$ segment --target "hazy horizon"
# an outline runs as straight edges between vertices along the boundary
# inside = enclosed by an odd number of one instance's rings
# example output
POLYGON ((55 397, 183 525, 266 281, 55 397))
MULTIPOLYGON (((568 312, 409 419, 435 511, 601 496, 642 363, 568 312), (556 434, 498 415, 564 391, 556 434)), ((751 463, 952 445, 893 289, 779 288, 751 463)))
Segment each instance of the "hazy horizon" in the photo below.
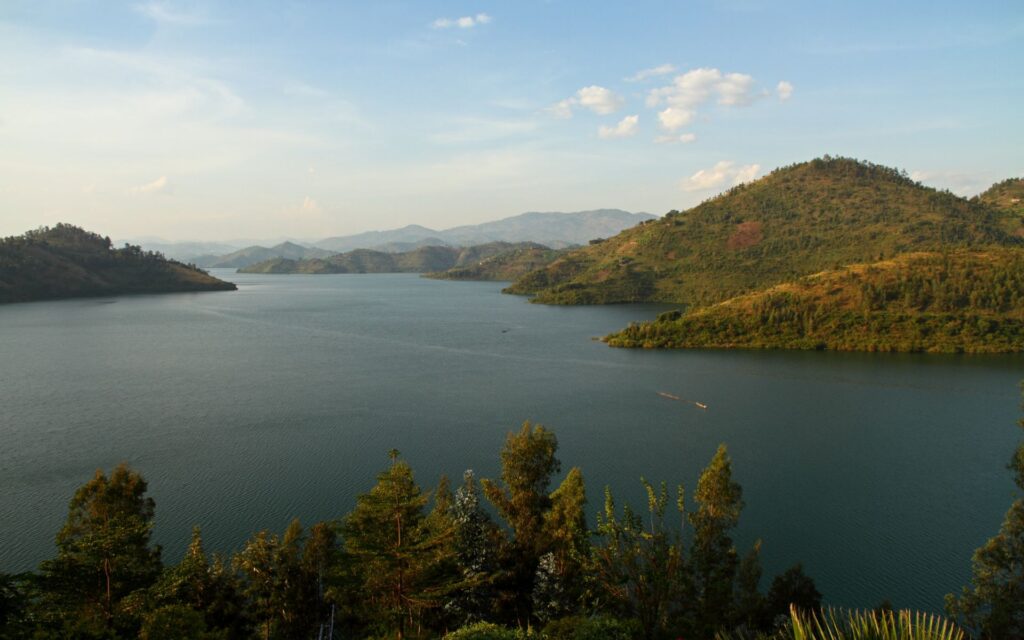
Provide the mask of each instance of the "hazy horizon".
POLYGON ((146 0, 120 3, 14 0, 0 8, 0 236, 64 221, 116 238, 232 242, 242 238, 309 240, 416 224, 441 229, 496 220, 528 211, 575 211, 610 208, 659 214, 693 205, 739 182, 762 176, 774 168, 828 154, 860 158, 906 170, 924 184, 971 196, 1002 179, 1024 175, 1019 114, 1024 80, 1007 70, 1024 52, 1024 12, 1006 2, 825 5, 811 2, 770 3, 753 0, 710 0, 682 8, 650 1, 618 6, 555 2, 235 4, 146 0))

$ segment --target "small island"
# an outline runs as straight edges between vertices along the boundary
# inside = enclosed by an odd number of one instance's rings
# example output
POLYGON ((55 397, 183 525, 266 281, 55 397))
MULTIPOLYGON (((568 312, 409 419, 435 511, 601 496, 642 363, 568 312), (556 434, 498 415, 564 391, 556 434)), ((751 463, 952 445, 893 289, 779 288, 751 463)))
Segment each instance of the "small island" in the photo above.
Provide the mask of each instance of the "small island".
POLYGON ((110 239, 69 224, 59 223, 53 227, 44 227, 0 240, 0 303, 7 303, 70 298, 137 294, 236 290, 235 284, 215 278, 195 266, 166 259, 159 253, 143 251, 139 246, 126 245, 122 248, 114 248, 110 239))

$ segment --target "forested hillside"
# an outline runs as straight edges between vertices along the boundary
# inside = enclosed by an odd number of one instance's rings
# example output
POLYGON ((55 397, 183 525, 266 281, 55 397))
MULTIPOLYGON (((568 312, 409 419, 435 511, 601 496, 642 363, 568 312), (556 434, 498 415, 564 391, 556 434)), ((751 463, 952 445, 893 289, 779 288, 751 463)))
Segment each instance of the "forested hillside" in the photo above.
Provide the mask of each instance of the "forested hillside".
POLYGON ((61 222, 52 228, 44 227, 21 235, 0 240, 0 303, 89 296, 195 291, 234 290, 235 284, 222 281, 193 266, 167 260, 161 254, 142 251, 139 247, 128 245, 119 249, 113 248, 110 239, 61 222))
POLYGON ((880 351, 987 352, 1024 351, 1024 251, 995 248, 986 252, 912 253, 888 260, 827 271, 684 314, 670 311, 651 322, 638 323, 605 338, 610 346, 656 348, 787 348, 880 351))
POLYGON ((610 239, 564 255, 545 268, 527 274, 506 290, 511 293, 535 294, 535 302, 562 304, 589 304, 648 301, 677 302, 698 308, 828 269, 889 258, 905 252, 993 246, 1020 246, 1023 241, 1004 230, 1000 214, 989 206, 917 184, 901 171, 860 161, 827 157, 778 169, 762 179, 736 187, 689 210, 670 214, 627 230, 610 239))

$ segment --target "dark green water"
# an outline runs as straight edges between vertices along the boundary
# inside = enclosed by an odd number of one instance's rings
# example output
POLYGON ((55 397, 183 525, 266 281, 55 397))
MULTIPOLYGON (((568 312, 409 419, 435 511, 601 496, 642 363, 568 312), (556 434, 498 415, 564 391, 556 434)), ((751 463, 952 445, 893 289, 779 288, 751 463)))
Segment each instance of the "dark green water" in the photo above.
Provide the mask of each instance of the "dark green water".
POLYGON ((201 524, 209 548, 229 551, 260 527, 281 530, 296 515, 306 523, 338 516, 352 508, 355 494, 370 489, 392 446, 401 450, 426 486, 445 473, 457 480, 466 467, 493 476, 504 434, 529 418, 556 430, 564 467, 582 466, 596 513, 604 485, 641 507, 640 476, 690 487, 720 442, 728 443, 747 503, 738 537, 745 546, 760 536, 767 576, 801 560, 831 604, 869 606, 889 597, 895 604, 939 611, 944 593, 958 589, 968 575, 972 550, 995 532, 1014 494, 1006 464, 1017 437, 1023 358, 763 352, 647 352, 610 349, 589 339, 658 312, 660 306, 544 307, 499 294, 498 284, 437 282, 412 276, 249 276, 226 273, 240 291, 0 306, 0 571, 27 570, 49 555, 72 492, 95 471, 126 460, 145 474, 157 503, 156 537, 169 561, 178 561, 193 524, 201 524), (707 411, 661 398, 658 390, 705 402, 707 411))

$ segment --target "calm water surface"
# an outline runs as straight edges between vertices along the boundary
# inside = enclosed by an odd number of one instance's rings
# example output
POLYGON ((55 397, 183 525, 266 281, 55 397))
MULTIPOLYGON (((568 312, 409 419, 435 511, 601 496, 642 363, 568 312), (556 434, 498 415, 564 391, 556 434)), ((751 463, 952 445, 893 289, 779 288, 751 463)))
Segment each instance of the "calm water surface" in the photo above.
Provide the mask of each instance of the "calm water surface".
POLYGON ((294 516, 307 523, 344 514, 373 483, 392 446, 402 451, 426 486, 445 473, 457 481, 466 467, 492 477, 505 434, 528 418, 555 429, 564 467, 582 466, 596 514, 605 484, 638 507, 643 505, 639 476, 692 486, 719 443, 728 443, 747 504, 737 538, 745 546, 760 536, 767 577, 800 560, 831 604, 872 606, 887 597, 897 605, 940 610, 943 594, 959 588, 969 574, 971 551, 996 531, 1014 494, 1006 464, 1016 440, 1023 358, 763 352, 648 352, 610 349, 590 339, 663 310, 664 306, 546 307, 499 294, 499 284, 439 282, 406 275, 266 276, 218 273, 240 285, 238 292, 131 297, 0 306, 0 571, 28 570, 53 553, 53 540, 74 489, 99 469, 125 460, 144 473, 157 504, 156 536, 168 561, 178 561, 194 524, 201 525, 209 549, 230 551, 260 527, 281 531, 294 516), (708 411, 660 398, 658 390, 708 404, 708 411))

